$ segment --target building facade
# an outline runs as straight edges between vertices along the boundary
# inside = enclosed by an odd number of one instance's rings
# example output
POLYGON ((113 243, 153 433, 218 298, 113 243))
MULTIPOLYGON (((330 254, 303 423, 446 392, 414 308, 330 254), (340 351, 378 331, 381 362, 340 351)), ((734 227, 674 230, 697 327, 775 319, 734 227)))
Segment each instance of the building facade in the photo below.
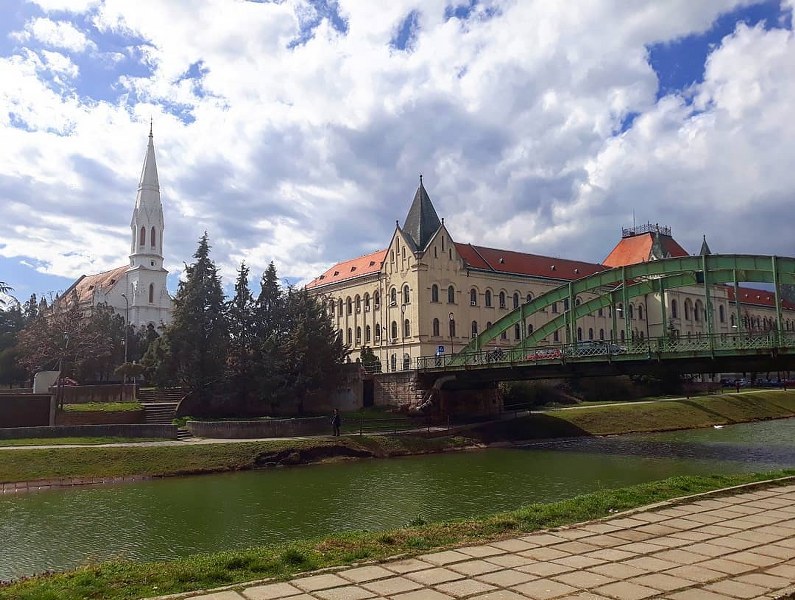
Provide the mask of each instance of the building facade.
MULTIPOLYGON (((438 216, 421 180, 402 227, 398 224, 386 249, 338 263, 308 284, 308 289, 322 299, 341 336, 356 358, 363 347, 369 347, 380 361, 382 372, 409 369, 419 356, 458 352, 483 330, 520 305, 563 284, 608 269, 652 260, 689 255, 672 237, 670 229, 654 224, 623 230, 621 240, 602 263, 590 263, 484 247, 456 241, 438 216)), ((577 320, 571 332, 580 341, 641 339, 666 335, 690 337, 714 334, 772 330, 777 326, 774 293, 754 288, 717 285, 711 286, 712 326, 708 326, 704 288, 692 286, 667 290, 663 298, 653 293, 615 307, 623 326, 616 330, 609 307, 577 320)), ((524 336, 568 308, 566 301, 552 306, 548 313, 537 313, 490 343, 489 347, 515 347, 524 336)), ((784 329, 795 330, 795 304, 783 301, 784 329)), ((560 329, 541 342, 547 346, 568 342, 566 330, 560 329)), ((705 239, 701 252, 710 253, 705 239)), ((576 304, 592 298, 576 298, 576 304)))
POLYGON ((159 326, 170 324, 173 302, 166 285, 168 272, 163 266, 164 232, 165 228, 151 124, 149 137, 130 225, 131 237, 129 263, 98 274, 82 276, 68 288, 62 297, 67 298, 76 295, 80 303, 87 309, 102 303, 107 303, 130 324, 136 327, 159 326))

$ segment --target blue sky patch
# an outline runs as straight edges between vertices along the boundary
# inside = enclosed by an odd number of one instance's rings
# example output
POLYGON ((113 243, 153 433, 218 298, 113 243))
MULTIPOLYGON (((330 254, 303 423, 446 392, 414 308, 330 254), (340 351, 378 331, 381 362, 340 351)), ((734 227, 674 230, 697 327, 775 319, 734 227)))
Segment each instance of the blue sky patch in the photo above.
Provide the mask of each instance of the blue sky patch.
POLYGON ((659 83, 657 100, 667 95, 680 92, 695 84, 703 81, 707 57, 721 42, 724 37, 731 34, 741 21, 750 26, 762 25, 766 29, 781 27, 783 14, 779 2, 775 0, 767 0, 756 4, 740 8, 720 16, 706 32, 662 43, 655 44, 648 47, 650 63, 658 77, 659 83))
POLYGON ((419 12, 414 10, 407 15, 398 27, 396 32, 390 42, 390 46, 398 50, 411 50, 416 39, 419 29, 419 12))

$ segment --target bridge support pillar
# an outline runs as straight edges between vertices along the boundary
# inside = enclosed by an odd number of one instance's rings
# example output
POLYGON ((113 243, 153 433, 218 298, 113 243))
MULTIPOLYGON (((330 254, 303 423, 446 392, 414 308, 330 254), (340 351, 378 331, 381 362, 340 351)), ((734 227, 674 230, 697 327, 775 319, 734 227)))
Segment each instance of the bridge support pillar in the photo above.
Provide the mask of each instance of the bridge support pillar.
POLYGON ((497 383, 487 383, 468 389, 464 388, 458 389, 453 385, 450 389, 442 388, 438 393, 440 414, 447 416, 486 416, 499 414, 502 410, 502 398, 497 383))

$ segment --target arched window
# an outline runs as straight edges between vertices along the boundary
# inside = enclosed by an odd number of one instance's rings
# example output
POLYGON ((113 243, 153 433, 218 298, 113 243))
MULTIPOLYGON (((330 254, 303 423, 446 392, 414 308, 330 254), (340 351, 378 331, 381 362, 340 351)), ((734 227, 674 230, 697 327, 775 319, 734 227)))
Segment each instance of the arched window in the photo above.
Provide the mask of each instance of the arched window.
POLYGON ((580 306, 581 302, 581 300, 578 296, 575 300, 575 306, 580 306))
POLYGON ((452 338, 456 336, 456 331, 455 320, 450 318, 449 323, 449 336, 452 338))
POLYGON ((506 297, 505 293, 501 291, 499 294, 498 298, 499 302, 499 308, 504 309, 506 308, 506 297))
POLYGON ((381 336, 381 330, 380 323, 377 322, 375 325, 374 332, 375 340, 380 340, 381 336))
POLYGON ((332 299, 329 304, 329 312, 330 316, 334 317, 335 315, 335 301, 332 299))
POLYGON ((448 294, 448 300, 447 300, 449 304, 454 304, 455 302, 455 293, 454 286, 450 285, 447 292, 448 294))
POLYGON ((564 312, 569 310, 569 305, 570 305, 568 297, 563 300, 563 308, 564 312))
POLYGON ((724 324, 725 320, 725 309, 723 305, 719 305, 719 322, 724 324))
POLYGON ((441 236, 441 250, 444 251, 445 249, 445 240, 444 236, 441 236))
POLYGON ((508 331, 504 330, 500 333, 500 339, 503 340, 507 340, 507 332, 508 331))
POLYGON ((638 318, 639 320, 643 320, 644 318, 643 310, 643 306, 639 304, 638 309, 638 318))
POLYGON ((530 335, 533 333, 534 329, 533 325, 532 323, 528 323, 527 326, 527 334, 530 335))
POLYGON ((343 300, 341 299, 339 299, 338 304, 338 313, 340 317, 343 316, 343 300))
POLYGON ((361 327, 359 326, 357 326, 356 331, 356 345, 361 344, 361 333, 362 335, 361 327))
POLYGON ((599 332, 599 338, 600 340, 604 340, 605 338, 604 329, 600 329, 599 332))
POLYGON ((555 342, 559 342, 559 331, 557 330, 553 332, 553 341, 555 342))
POLYGON ((477 321, 472 321, 471 326, 471 335, 474 339, 478 334, 478 326, 477 321))
POLYGON ((352 330, 351 328, 347 328, 346 337, 347 344, 350 345, 352 344, 352 330))
POLYGON ((364 298, 364 307, 365 311, 369 311, 370 309, 370 297, 369 293, 365 293, 364 298))
POLYGON ((439 257, 438 256, 437 248, 435 245, 433 249, 434 251, 434 257, 435 259, 439 257))
POLYGON ((551 305, 551 311, 553 314, 557 314, 558 312, 558 307, 557 302, 553 302, 551 305))
POLYGON ((149 289, 149 302, 150 304, 154 303, 154 284, 150 282, 149 289))
POLYGON ((492 324, 491 320, 490 322, 489 320, 486 324, 486 329, 487 329, 491 328, 492 324))
POLYGON ((532 294, 530 293, 529 292, 526 296, 526 303, 530 303, 532 300, 532 294))
POLYGON ((513 293, 513 308, 515 309, 519 308, 520 302, 520 296, 518 292, 513 293))
POLYGON ((604 315, 604 310, 603 308, 599 308, 597 312, 597 316, 599 317, 603 317, 604 315))
POLYGON ((579 327, 577 329, 577 339, 578 341, 582 341, 582 329, 583 328, 579 327))
POLYGON ((150 243, 152 248, 156 248, 156 231, 154 225, 151 229, 150 236, 150 243))
POLYGON ((434 318, 433 320, 432 331, 432 335, 437 337, 440 336, 440 323, 438 318, 434 318))
POLYGON ((403 286, 403 304, 409 304, 410 302, 410 289, 408 285, 403 286))
POLYGON ((398 335, 398 326, 396 321, 392 321, 391 326, 391 338, 393 339, 397 339, 398 335))
POLYGON ((486 290, 485 292, 484 299, 484 303, 486 307, 491 307, 492 305, 492 295, 490 290, 486 290))
POLYGON ((699 300, 695 302, 694 315, 694 321, 699 322, 701 319, 701 314, 703 310, 701 301, 699 300))
POLYGON ((477 290, 473 288, 470 291, 470 302, 471 306, 476 306, 477 304, 477 290))
POLYGON ((674 298, 674 300, 671 300, 671 317, 674 318, 678 318, 678 309, 677 302, 674 298))
POLYGON ((625 332, 626 331, 622 330, 620 332, 620 339, 623 343, 625 340, 625 332))
POLYGON ((397 291, 395 287, 390 288, 390 303, 393 307, 397 305, 397 291))
POLYGON ((370 342, 371 340, 371 328, 368 324, 365 328, 365 342, 370 342))
POLYGON ((392 354, 391 357, 390 361, 391 365, 391 369, 393 372, 397 370, 396 368, 397 366, 397 359, 396 354, 392 354))
POLYGON ((361 312, 361 299, 358 293, 355 297, 355 304, 356 312, 359 313, 361 312))
POLYGON ((688 298, 685 302, 684 307, 684 316, 685 320, 690 320, 691 318, 691 304, 689 299, 688 298))
POLYGON ((594 332, 593 328, 589 328, 588 333, 588 338, 589 340, 593 340, 594 338, 594 332))
POLYGON ((634 320, 634 306, 631 304, 629 304, 628 308, 629 314, 629 318, 630 320, 634 320))
POLYGON ((521 329, 519 324, 518 323, 514 325, 514 339, 518 341, 521 337, 521 329))
POLYGON ((349 296, 346 300, 347 306, 347 314, 350 315, 352 314, 353 304, 352 300, 349 296))
POLYGON ((140 230, 139 243, 140 247, 145 245, 145 240, 146 232, 145 227, 142 226, 140 230))
POLYGON ((403 329, 403 336, 406 337, 410 337, 410 322, 409 318, 404 320, 403 329))
POLYGON ((439 301, 439 289, 438 285, 434 284, 433 283, 431 290, 431 302, 438 303, 439 301))
POLYGON ((380 304, 380 293, 379 291, 375 291, 373 297, 373 301, 376 309, 379 308, 380 304))
POLYGON ((736 327, 736 323, 735 316, 736 315, 732 314, 730 316, 730 323, 731 327, 736 327))

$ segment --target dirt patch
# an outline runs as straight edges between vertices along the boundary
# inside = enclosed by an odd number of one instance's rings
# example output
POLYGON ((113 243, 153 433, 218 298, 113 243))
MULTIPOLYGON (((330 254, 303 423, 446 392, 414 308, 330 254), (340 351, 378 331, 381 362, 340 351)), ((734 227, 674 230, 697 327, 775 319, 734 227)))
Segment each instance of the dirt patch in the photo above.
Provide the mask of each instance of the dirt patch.
POLYGON ((260 453, 255 459, 254 463, 256 467, 268 467, 307 464, 315 463, 338 458, 370 458, 376 456, 372 451, 355 449, 342 445, 325 445, 302 449, 290 449, 279 451, 260 453))

